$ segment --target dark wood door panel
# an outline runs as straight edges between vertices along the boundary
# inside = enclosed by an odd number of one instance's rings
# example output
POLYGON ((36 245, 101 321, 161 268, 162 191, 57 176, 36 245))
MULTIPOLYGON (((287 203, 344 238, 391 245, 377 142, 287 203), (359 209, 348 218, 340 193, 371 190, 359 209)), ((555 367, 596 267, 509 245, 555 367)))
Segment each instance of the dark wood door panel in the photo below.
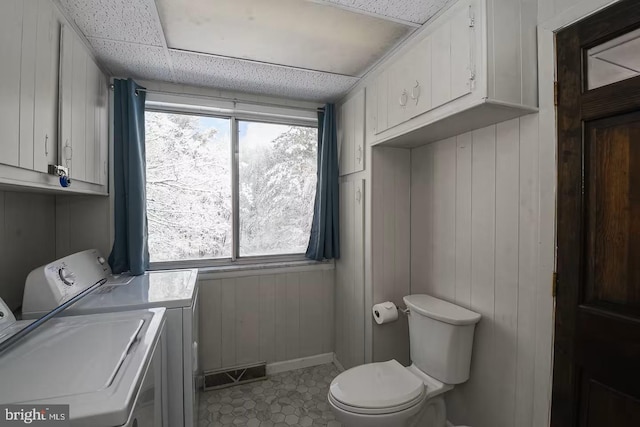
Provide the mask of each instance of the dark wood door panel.
POLYGON ((620 392, 614 388, 607 385, 585 375, 581 381, 581 396, 580 427, 636 427, 640 425, 640 400, 620 392))
POLYGON ((595 303, 602 302, 620 304, 625 312, 634 311, 640 314, 640 220, 640 116, 640 112, 585 124, 585 151, 587 155, 585 161, 585 186, 587 213, 585 250, 586 262, 585 282, 587 288, 583 294, 587 303, 595 303))
POLYGON ((604 381, 629 395, 640 398, 640 384, 637 373, 640 361, 640 320, 633 318, 625 317, 600 309, 581 307, 579 311, 574 360, 573 361, 581 370, 598 379, 604 381))

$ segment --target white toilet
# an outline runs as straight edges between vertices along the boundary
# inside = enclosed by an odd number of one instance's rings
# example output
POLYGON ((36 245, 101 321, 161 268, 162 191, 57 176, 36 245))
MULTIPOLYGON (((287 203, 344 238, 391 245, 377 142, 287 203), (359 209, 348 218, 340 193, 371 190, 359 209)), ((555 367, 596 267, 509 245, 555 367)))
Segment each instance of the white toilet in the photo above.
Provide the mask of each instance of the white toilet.
POLYGON ((342 372, 331 383, 328 399, 336 418, 346 427, 444 427, 446 423, 446 411, 443 394, 458 384, 468 381, 475 325, 482 317, 474 312, 442 300, 426 295, 410 295, 403 298, 409 310, 409 324, 411 367, 405 367, 395 360, 358 366, 342 372))

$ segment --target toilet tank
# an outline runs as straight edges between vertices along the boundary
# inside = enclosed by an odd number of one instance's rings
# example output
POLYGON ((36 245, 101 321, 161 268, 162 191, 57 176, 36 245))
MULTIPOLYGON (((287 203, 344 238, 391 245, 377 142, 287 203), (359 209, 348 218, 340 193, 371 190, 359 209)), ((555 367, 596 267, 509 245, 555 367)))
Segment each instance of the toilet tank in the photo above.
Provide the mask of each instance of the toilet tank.
POLYGON ((410 353, 413 364, 425 373, 447 384, 459 384, 468 380, 469 375, 475 326, 481 318, 479 314, 443 300, 427 295, 417 294, 404 297, 404 301, 409 310, 410 353))

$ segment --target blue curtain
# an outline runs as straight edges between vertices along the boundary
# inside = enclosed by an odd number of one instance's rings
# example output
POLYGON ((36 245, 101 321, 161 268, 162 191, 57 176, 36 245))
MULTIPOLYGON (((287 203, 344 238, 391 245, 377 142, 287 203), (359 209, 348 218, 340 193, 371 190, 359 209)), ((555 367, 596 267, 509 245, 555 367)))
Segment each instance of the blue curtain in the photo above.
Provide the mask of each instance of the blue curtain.
POLYGON ((124 80, 115 79, 114 84, 114 182, 115 208, 115 239, 109 259, 109 263, 114 273, 130 272, 135 275, 142 275, 149 266, 148 235, 146 208, 146 174, 145 151, 145 122, 144 118, 145 100, 144 88, 137 85, 132 79, 124 80))
POLYGON ((313 220, 309 244, 305 254, 307 258, 319 261, 325 259, 340 258, 339 235, 339 183, 337 143, 337 134, 335 114, 335 106, 331 104, 326 104, 324 111, 318 111, 318 150, 317 185, 313 220))

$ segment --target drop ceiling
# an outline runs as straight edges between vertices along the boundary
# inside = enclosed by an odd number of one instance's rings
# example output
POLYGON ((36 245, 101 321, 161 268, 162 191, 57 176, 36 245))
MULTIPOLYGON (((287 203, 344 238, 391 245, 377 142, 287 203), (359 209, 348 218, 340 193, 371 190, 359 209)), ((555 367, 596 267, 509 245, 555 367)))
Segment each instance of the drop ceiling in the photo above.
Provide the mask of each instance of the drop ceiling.
POLYGON ((414 31, 454 0, 215 0, 58 0, 65 15, 72 20, 88 40, 99 62, 114 76, 162 81, 263 95, 322 102, 336 100, 347 92, 373 65, 414 31))

